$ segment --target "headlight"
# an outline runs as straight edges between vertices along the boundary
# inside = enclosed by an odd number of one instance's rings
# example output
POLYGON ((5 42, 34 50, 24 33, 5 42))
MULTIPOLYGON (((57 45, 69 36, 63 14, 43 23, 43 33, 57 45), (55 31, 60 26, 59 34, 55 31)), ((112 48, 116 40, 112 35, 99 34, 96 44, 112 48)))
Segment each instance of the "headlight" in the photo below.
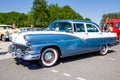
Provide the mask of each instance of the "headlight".
POLYGON ((28 37, 24 36, 25 43, 29 46, 31 45, 31 42, 26 38, 28 37))
POLYGON ((26 48, 25 52, 26 54, 30 54, 31 53, 28 53, 32 51, 32 47, 27 47, 29 48, 26 48))
POLYGON ((12 34, 9 34, 9 40, 12 41, 12 34))
POLYGON ((24 39, 27 44, 28 42, 28 38, 27 40, 26 36, 24 36, 24 39))
POLYGON ((32 51, 32 47, 29 47, 25 49, 28 51, 32 51))
POLYGON ((32 47, 28 47, 25 51, 25 54, 28 55, 32 55, 40 52, 38 51, 34 51, 33 52, 32 47))

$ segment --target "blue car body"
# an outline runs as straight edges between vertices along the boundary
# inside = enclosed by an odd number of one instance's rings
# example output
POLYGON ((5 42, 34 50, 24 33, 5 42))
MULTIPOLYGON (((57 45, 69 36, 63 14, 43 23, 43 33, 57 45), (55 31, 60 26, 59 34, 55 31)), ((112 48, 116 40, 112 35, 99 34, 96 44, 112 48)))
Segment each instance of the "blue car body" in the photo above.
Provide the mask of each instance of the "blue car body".
POLYGON ((56 47, 58 50, 62 58, 63 57, 67 57, 69 56, 81 54, 90 52, 99 51, 100 51, 103 45, 107 45, 112 46, 116 44, 116 34, 112 33, 107 33, 103 32, 100 30, 98 25, 92 22, 80 20, 59 20, 50 24, 49 28, 48 26, 48 31, 43 31, 27 32, 19 34, 17 38, 13 41, 13 43, 10 48, 12 53, 16 55, 16 56, 24 59, 25 60, 35 60, 40 59, 42 53, 44 49, 51 47, 56 47), (59 27, 59 29, 55 29, 59 27))

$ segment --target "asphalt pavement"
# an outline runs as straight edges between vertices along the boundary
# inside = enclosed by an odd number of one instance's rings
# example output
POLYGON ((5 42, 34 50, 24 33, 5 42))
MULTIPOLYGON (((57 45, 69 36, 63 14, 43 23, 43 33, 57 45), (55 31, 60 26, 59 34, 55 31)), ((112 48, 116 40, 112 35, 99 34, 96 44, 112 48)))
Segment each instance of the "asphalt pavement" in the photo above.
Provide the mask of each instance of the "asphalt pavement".
POLYGON ((66 58, 60 60, 60 63, 55 66, 47 68, 42 68, 38 65, 36 61, 24 61, 20 60, 22 59, 12 58, 10 53, 7 53, 8 47, 10 43, 11 42, 2 42, 0 41, 0 76, 0 80, 120 80, 120 45, 115 46, 109 49, 108 54, 105 56, 101 56, 97 54, 99 53, 93 52, 95 53, 91 53, 80 55, 75 56, 66 58))

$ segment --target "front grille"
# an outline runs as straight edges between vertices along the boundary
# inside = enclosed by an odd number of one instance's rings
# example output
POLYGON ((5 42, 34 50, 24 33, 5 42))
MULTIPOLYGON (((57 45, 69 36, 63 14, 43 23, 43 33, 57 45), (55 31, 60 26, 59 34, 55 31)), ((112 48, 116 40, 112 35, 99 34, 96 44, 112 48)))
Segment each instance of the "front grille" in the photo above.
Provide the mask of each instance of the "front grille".
POLYGON ((27 48, 27 46, 18 44, 14 44, 14 46, 16 50, 19 49, 23 51, 25 51, 27 48))

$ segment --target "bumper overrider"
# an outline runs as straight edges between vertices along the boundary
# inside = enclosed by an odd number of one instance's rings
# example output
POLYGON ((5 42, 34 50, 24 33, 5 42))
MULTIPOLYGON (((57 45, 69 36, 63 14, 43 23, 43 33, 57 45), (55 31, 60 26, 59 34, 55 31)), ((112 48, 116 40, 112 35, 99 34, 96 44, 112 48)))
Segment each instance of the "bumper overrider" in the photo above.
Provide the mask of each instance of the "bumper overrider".
POLYGON ((30 50, 29 52, 29 50, 23 51, 19 48, 16 49, 14 45, 10 45, 9 48, 9 50, 8 51, 13 54, 11 55, 18 58, 22 58, 24 60, 38 60, 39 59, 41 55, 40 56, 40 51, 34 51, 30 50))

